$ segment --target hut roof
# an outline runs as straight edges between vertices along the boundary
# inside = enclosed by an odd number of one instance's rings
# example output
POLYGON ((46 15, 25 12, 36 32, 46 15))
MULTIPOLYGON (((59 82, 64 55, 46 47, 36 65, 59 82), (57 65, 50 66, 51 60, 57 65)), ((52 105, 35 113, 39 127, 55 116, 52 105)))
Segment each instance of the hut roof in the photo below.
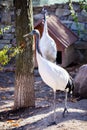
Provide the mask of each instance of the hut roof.
MULTIPOLYGON (((55 40, 56 44, 59 43, 65 48, 66 48, 72 44, 77 41, 78 38, 76 34, 75 34, 67 27, 58 19, 59 18, 53 15, 49 15, 51 16, 47 17, 48 29, 49 33, 53 38, 55 40)), ((34 28, 37 28, 38 30, 38 27, 42 28, 43 31, 43 26, 42 19, 40 20, 38 20, 36 24, 35 22, 34 28)), ((41 30, 40 31, 39 29, 40 33, 42 33, 41 30)))

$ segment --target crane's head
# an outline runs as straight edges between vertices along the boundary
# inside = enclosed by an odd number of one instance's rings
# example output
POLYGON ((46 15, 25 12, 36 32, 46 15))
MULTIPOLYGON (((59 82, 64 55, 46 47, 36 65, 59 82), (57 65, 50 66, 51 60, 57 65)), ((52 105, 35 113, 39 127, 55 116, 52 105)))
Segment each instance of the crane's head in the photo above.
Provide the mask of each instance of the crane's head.
POLYGON ((39 31, 36 29, 35 29, 30 32, 31 33, 26 34, 23 36, 24 38, 30 35, 39 35, 39 31))
POLYGON ((44 21, 46 21, 47 10, 44 8, 43 7, 41 12, 44 16, 44 21))
POLYGON ((48 13, 46 12, 48 11, 44 8, 42 8, 42 14, 48 13))
POLYGON ((32 30, 29 34, 30 35, 34 35, 39 34, 39 31, 36 29, 32 30))
POLYGON ((29 33, 23 36, 24 38, 30 35, 36 35, 36 49, 40 55, 42 55, 40 51, 39 46, 38 46, 40 38, 40 34, 39 30, 35 29, 33 30, 29 33))
POLYGON ((42 54, 39 47, 40 34, 39 30, 35 29, 33 30, 28 34, 31 35, 36 35, 36 49, 41 56, 42 54))

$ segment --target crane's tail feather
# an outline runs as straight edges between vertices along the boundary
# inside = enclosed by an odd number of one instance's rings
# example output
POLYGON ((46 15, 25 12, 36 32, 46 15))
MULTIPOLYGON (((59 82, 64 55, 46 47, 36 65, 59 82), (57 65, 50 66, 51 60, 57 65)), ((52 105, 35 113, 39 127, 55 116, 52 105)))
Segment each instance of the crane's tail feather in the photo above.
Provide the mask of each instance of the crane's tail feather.
POLYGON ((69 80, 68 81, 67 85, 65 89, 69 88, 67 89, 69 89, 68 93, 72 93, 71 92, 73 93, 74 89, 74 85, 72 77, 70 76, 69 80))

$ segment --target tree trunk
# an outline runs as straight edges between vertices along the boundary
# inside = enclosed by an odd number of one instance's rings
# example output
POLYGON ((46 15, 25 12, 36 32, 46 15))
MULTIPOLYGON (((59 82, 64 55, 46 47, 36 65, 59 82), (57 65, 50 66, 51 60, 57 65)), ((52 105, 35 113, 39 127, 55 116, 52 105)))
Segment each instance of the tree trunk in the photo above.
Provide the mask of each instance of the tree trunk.
POLYGON ((35 106, 35 101, 34 88, 34 84, 33 67, 34 69, 33 62, 33 48, 32 50, 33 44, 33 37, 29 37, 29 41, 28 39, 27 43, 23 37, 24 34, 28 33, 32 30, 33 24, 33 20, 32 15, 33 17, 32 6, 32 0, 15 0, 15 4, 16 18, 16 32, 17 44, 21 46, 21 49, 22 47, 24 51, 17 56, 16 61, 16 68, 15 85, 15 95, 14 108, 16 109, 24 107, 35 106))

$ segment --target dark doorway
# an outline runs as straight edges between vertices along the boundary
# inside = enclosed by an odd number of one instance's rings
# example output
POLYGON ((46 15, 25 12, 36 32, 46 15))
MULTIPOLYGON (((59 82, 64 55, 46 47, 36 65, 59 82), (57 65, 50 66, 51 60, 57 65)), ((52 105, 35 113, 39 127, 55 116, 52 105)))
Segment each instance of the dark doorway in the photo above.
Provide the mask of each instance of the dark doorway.
POLYGON ((56 60, 57 64, 62 64, 62 51, 57 51, 57 56, 56 60))

